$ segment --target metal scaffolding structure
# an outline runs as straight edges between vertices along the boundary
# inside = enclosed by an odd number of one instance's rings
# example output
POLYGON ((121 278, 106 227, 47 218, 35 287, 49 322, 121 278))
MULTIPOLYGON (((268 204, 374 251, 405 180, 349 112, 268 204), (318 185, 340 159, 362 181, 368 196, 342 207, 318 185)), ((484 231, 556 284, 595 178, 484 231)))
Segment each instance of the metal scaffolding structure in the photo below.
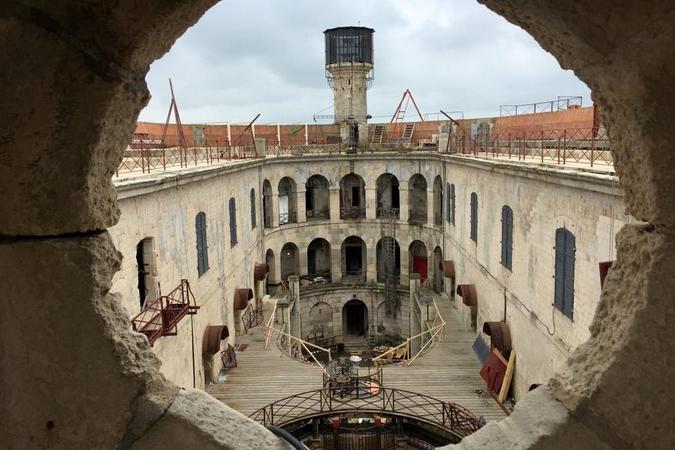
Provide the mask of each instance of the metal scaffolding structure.
POLYGON ((385 308, 387 317, 391 317, 395 318, 400 308, 400 299, 397 291, 398 279, 399 275, 396 269, 396 227, 398 216, 398 211, 394 209, 387 209, 382 211, 381 220, 382 251, 385 291, 385 308))

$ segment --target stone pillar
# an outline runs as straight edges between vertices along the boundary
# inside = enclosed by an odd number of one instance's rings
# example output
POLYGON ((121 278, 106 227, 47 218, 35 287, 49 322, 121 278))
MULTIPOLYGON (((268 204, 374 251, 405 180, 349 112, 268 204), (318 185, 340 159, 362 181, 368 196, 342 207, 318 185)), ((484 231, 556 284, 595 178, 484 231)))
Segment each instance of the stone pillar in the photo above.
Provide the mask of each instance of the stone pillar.
POLYGON ((399 220, 405 222, 409 221, 409 197, 408 180, 399 180, 399 191, 400 209, 399 220))
MULTIPOLYGON (((422 329, 422 316, 418 316, 416 312, 417 306, 416 297, 420 291, 421 281, 420 274, 414 273, 410 275, 409 289, 410 315, 410 337, 414 336, 420 333, 422 329)), ((420 350, 420 338, 411 340, 410 345, 410 353, 409 357, 413 357, 420 350)))
POLYGON ((409 284, 410 266, 409 255, 409 251, 408 247, 405 242, 399 242, 400 248, 400 283, 402 286, 406 286, 409 284))
POLYGON ((279 207, 278 198, 279 198, 277 193, 275 193, 270 196, 271 202, 272 206, 273 205, 272 209, 271 222, 272 228, 276 228, 279 227, 279 215, 280 211, 279 207))
POLYGON ((308 256, 307 247, 302 247, 298 249, 299 265, 299 275, 307 274, 308 272, 308 256))
POLYGON ((306 212, 306 193, 305 189, 296 191, 297 219, 297 223, 303 223, 307 221, 306 212))
POLYGON ((337 242, 335 245, 331 242, 331 278, 333 283, 340 282, 342 275, 342 264, 341 243, 337 242))
POLYGON ((290 316, 289 317, 289 333, 294 336, 301 337, 300 312, 300 297, 299 276, 295 275, 289 275, 288 280, 289 288, 288 295, 290 316))
POLYGON ((339 186, 335 187, 331 187, 329 190, 330 215, 330 219, 331 223, 338 222, 340 221, 340 190, 339 186))
POLYGON ((365 187, 366 199, 366 219, 370 220, 374 220, 376 218, 377 200, 377 194, 376 187, 365 187))
POLYGON ((430 189, 428 185, 426 194, 427 202, 427 225, 431 226, 435 226, 434 211, 434 195, 433 188, 430 189))
POLYGON ((367 255, 366 278, 366 282, 377 282, 377 253, 376 249, 377 245, 377 241, 371 238, 365 242, 367 255))

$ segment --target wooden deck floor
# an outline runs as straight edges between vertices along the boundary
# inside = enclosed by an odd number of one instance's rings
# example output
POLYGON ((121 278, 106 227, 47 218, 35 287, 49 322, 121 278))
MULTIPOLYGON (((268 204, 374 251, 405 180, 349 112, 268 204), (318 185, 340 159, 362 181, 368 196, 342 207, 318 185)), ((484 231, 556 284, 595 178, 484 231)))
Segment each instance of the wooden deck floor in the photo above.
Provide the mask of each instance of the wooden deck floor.
MULTIPOLYGON (((411 366, 390 365, 384 368, 384 385, 391 388, 399 388, 433 396, 442 400, 457 403, 489 421, 503 419, 504 413, 489 395, 476 393, 485 390, 484 381, 479 377, 480 364, 471 348, 474 338, 473 334, 465 330, 449 303, 447 296, 443 295, 435 298, 447 325, 446 333, 438 344, 411 366)), ((264 349, 264 328, 260 326, 249 331, 248 335, 239 338, 238 343, 249 343, 244 351, 237 353, 238 367, 230 371, 224 384, 211 384, 206 390, 216 398, 247 415, 264 406, 284 397, 322 387, 322 372, 320 368, 293 360, 285 356, 272 343, 269 350, 264 349)), ((270 311, 265 307, 266 320, 270 311)))

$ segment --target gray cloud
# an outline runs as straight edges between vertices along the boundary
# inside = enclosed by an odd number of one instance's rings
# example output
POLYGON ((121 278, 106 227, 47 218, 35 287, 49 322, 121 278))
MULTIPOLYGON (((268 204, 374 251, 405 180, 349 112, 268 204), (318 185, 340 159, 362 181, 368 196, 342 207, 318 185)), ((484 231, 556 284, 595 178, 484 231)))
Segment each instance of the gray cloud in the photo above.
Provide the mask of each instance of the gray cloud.
POLYGON ((369 95, 369 112, 375 117, 390 117, 405 88, 410 88, 423 112, 436 112, 440 109, 465 111, 466 116, 498 115, 500 104, 521 103, 554 99, 557 95, 583 95, 585 104, 590 104, 590 90, 570 72, 565 70, 526 33, 475 2, 467 0, 376 0, 362 1, 352 0, 316 1, 250 0, 246 2, 220 2, 176 42, 168 54, 153 64, 147 78, 152 100, 140 115, 140 120, 161 121, 165 119, 170 99, 167 78, 172 78, 183 122, 245 122, 261 112, 259 123, 294 123, 311 122, 313 114, 332 106, 332 96, 324 78, 323 29, 358 24, 375 28, 375 81, 369 95))

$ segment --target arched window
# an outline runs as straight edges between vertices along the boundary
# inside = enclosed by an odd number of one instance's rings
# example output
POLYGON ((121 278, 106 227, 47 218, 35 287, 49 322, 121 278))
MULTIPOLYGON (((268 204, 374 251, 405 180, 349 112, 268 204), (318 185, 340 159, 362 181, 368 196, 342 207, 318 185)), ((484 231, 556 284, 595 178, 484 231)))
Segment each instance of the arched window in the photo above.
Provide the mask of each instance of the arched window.
POLYGON ((238 243, 237 236, 237 227, 236 206, 236 202, 234 198, 230 198, 229 203, 229 217, 230 239, 230 244, 232 248, 238 243))
POLYGON ((196 243, 198 263, 198 276, 201 276, 208 271, 209 267, 208 260, 208 251, 206 227, 206 217, 204 212, 199 212, 196 216, 196 243))
POLYGON ((477 194, 474 192, 472 192, 470 198, 470 239, 477 242, 478 226, 478 203, 477 194))
POLYGON ((136 251, 136 255, 138 278, 138 288, 140 300, 140 306, 143 307, 148 300, 152 300, 156 297, 155 280, 155 276, 156 268, 154 250, 154 239, 151 237, 146 237, 137 244, 136 251))
POLYGON ((512 209, 505 204, 502 209, 502 216, 501 220, 502 224, 501 253, 501 264, 508 269, 512 271, 512 258, 513 236, 513 214, 512 209))
POLYGON ((256 199, 255 194, 255 189, 252 188, 250 191, 250 204, 251 224, 251 228, 254 229, 256 228, 257 222, 256 199))
POLYGON ((566 316, 571 319, 573 318, 574 303, 574 281, 575 259, 575 236, 570 231, 563 227, 556 230, 555 243, 555 281, 554 306, 566 316))

